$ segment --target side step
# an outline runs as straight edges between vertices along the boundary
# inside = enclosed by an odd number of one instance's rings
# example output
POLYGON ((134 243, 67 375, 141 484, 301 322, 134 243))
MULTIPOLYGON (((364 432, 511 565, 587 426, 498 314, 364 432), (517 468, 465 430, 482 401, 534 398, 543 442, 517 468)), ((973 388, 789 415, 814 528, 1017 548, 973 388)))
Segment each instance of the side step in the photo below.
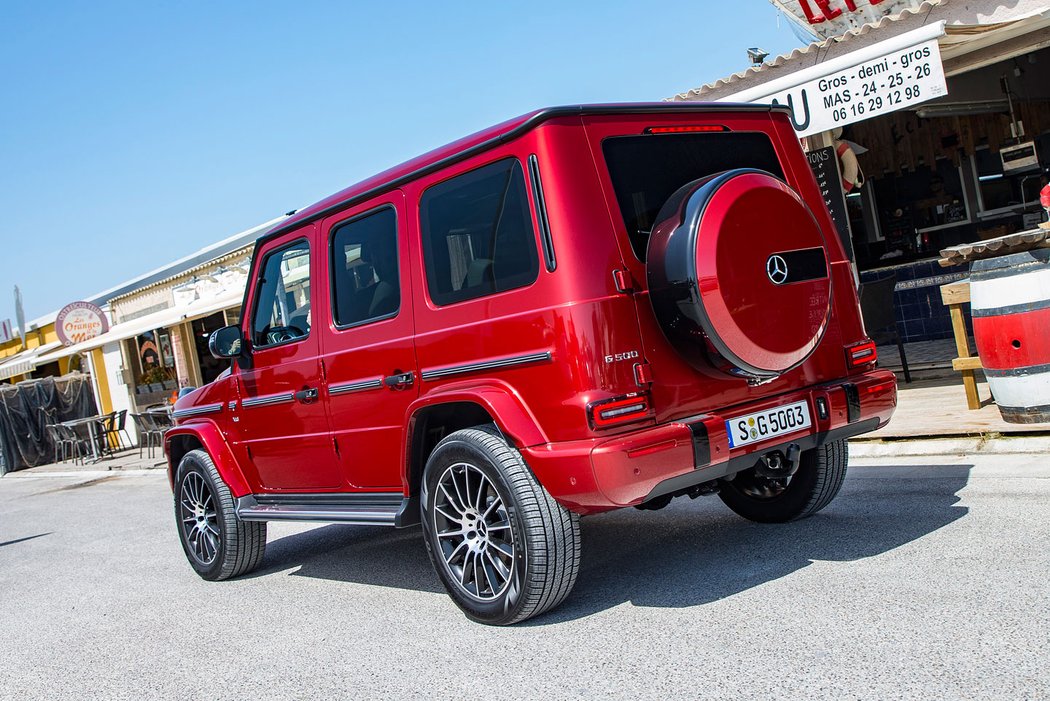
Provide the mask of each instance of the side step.
POLYGON ((306 494, 284 495, 247 495, 236 500, 237 517, 244 521, 285 521, 328 522, 361 525, 405 527, 419 522, 418 502, 399 493, 371 493, 367 494, 306 494))

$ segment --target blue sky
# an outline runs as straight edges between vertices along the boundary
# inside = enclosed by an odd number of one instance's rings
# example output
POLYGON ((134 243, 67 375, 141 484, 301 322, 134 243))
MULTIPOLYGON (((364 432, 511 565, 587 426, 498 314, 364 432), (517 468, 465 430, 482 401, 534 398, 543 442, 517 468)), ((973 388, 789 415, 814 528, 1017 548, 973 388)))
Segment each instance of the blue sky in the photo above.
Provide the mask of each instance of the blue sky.
POLYGON ((14 318, 13 285, 21 286, 29 321, 331 193, 383 169, 459 137, 537 107, 572 103, 658 100, 744 68, 748 45, 780 54, 802 44, 766 0, 640 3, 606 1, 498 3, 412 2, 357 3, 51 2, 5 4, 0 66, 0 319, 14 318))

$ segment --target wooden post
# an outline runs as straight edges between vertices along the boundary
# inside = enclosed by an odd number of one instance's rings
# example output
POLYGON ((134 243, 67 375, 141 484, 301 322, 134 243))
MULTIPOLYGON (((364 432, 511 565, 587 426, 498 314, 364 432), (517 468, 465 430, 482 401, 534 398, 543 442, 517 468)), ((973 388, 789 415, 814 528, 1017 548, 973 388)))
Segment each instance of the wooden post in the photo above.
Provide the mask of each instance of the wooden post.
POLYGON ((968 279, 941 286, 942 301, 949 309, 958 356, 953 362, 953 368, 961 372, 969 410, 980 410, 981 404, 976 385, 975 368, 981 368, 979 358, 971 358, 969 350, 962 305, 970 302, 970 292, 968 279))

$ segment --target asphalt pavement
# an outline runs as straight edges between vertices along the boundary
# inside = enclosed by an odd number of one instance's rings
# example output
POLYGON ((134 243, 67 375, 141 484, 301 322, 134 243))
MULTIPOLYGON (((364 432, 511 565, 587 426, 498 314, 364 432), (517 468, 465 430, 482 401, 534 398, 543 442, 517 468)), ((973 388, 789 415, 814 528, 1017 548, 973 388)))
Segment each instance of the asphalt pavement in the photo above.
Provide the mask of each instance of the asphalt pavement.
POLYGON ((163 472, 9 476, 0 479, 0 640, 3 646, 0 699, 131 699, 518 698, 785 698, 839 699, 1050 698, 1050 467, 1043 454, 856 458, 842 492, 824 512, 788 526, 752 524, 735 516, 715 497, 676 500, 661 512, 620 511, 583 520, 583 570, 567 603, 545 616, 512 628, 491 628, 469 622, 444 594, 428 561, 418 532, 331 525, 272 524, 264 567, 250 576, 225 583, 204 583, 189 568, 176 539, 169 491, 163 472))

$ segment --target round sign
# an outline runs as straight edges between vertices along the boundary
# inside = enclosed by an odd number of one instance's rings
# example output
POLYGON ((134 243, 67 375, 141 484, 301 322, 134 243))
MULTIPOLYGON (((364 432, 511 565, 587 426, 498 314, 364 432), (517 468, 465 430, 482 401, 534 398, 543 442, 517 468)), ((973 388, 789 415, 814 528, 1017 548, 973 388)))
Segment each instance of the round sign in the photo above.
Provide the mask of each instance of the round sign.
POLYGON ((55 324, 56 331, 59 339, 66 347, 95 338, 108 330, 108 322, 102 310, 97 306, 88 302, 79 301, 68 304, 59 311, 55 324))

